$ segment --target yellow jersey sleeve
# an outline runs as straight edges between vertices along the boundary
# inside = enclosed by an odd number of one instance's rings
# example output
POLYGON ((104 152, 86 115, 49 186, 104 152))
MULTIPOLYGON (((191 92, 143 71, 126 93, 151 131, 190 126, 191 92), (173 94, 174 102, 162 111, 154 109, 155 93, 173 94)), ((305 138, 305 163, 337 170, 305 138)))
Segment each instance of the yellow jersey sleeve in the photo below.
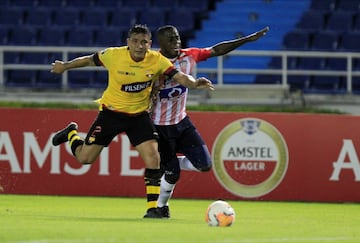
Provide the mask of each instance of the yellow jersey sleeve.
POLYGON ((150 104, 151 98, 151 93, 155 80, 161 75, 173 75, 176 71, 176 69, 172 63, 166 58, 162 56, 159 52, 148 50, 143 61, 135 62, 131 57, 127 46, 122 47, 116 47, 108 48, 97 53, 100 64, 106 68, 108 72, 108 85, 99 101, 100 109, 105 106, 109 109, 120 112, 131 114, 140 113, 147 110, 150 104))

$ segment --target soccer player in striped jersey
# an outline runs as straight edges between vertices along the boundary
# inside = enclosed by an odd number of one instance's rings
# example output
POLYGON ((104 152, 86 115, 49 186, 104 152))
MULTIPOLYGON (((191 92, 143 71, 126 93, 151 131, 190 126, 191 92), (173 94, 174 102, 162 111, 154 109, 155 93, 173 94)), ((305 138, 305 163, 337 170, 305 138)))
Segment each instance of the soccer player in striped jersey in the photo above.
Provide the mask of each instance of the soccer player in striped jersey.
MULTIPOLYGON (((159 91, 154 99, 151 116, 159 135, 159 148, 161 159, 161 167, 163 174, 161 181, 160 195, 158 201, 158 210, 163 217, 169 218, 170 214, 168 205, 176 183, 180 179, 180 169, 205 172, 210 170, 212 166, 211 156, 207 147, 196 128, 187 115, 186 110, 186 102, 188 93, 188 89, 171 78, 159 81, 159 91), (177 156, 178 152, 185 156, 177 156)), ((248 42, 255 41, 265 35, 269 29, 268 27, 244 37, 228 41, 224 41, 207 48, 190 48, 182 49, 180 36, 176 27, 169 25, 160 27, 157 31, 157 38, 160 48, 160 53, 166 57, 175 65, 177 69, 190 75, 196 63, 200 62, 212 57, 223 55, 248 42)))
POLYGON ((89 66, 104 66, 108 72, 108 85, 99 101, 99 112, 85 139, 81 138, 78 134, 78 126, 76 122, 72 122, 66 127, 55 134, 52 140, 54 147, 69 141, 73 155, 81 164, 90 164, 96 161, 103 148, 108 146, 115 136, 122 132, 126 133, 131 143, 136 149, 145 163, 145 172, 144 176, 147 198, 147 211, 144 218, 161 218, 157 209, 157 201, 160 190, 160 158, 158 150, 158 136, 148 113, 153 85, 161 74, 191 88, 206 88, 213 89, 211 81, 205 78, 196 79, 189 75, 177 70, 169 60, 156 51, 150 50, 151 42, 151 33, 146 25, 136 25, 129 30, 127 41, 127 46, 108 48, 90 55, 79 57, 67 62, 57 60, 53 63, 51 72, 60 74, 71 69, 89 66))

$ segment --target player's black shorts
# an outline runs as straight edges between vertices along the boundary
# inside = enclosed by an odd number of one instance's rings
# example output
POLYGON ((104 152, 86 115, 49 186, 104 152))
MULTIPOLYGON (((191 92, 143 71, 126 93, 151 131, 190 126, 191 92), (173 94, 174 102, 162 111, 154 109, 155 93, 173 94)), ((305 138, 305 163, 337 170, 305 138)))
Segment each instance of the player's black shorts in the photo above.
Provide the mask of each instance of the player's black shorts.
POLYGON ((93 144, 108 146, 115 136, 122 132, 126 133, 130 141, 133 146, 137 146, 143 142, 153 139, 158 139, 158 135, 147 111, 139 114, 133 115, 126 114, 109 110, 105 108, 101 111, 100 111, 97 117, 93 123, 84 142, 88 145, 93 144))

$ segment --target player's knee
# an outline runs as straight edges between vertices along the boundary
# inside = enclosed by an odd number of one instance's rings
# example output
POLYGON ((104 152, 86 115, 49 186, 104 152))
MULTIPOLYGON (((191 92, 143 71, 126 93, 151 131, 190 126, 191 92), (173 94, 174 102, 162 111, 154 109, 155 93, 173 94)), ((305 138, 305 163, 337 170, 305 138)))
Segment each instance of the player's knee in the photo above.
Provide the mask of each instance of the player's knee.
POLYGON ((212 164, 208 164, 203 166, 199 168, 198 168, 200 172, 207 172, 211 170, 212 166, 212 164))
POLYGON ((170 172, 172 173, 166 172, 165 173, 165 179, 168 183, 172 184, 176 184, 176 183, 180 178, 180 174, 178 173, 170 172))

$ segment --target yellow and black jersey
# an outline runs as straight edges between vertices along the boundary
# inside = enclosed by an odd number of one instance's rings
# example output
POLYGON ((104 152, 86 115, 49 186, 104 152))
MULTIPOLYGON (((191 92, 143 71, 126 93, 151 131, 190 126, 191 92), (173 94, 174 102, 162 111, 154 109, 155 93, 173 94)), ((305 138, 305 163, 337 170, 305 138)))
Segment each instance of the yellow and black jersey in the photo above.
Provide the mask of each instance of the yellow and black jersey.
POLYGON ((100 109, 104 106, 111 110, 131 114, 140 113, 147 110, 150 104, 151 92, 154 82, 158 79, 159 75, 164 75, 172 77, 177 71, 173 64, 166 58, 156 51, 148 50, 143 60, 139 62, 135 62, 131 57, 127 46, 115 47, 108 48, 99 52, 94 55, 94 61, 96 65, 105 67, 108 72, 108 85, 101 98, 98 100, 100 104, 100 109))

